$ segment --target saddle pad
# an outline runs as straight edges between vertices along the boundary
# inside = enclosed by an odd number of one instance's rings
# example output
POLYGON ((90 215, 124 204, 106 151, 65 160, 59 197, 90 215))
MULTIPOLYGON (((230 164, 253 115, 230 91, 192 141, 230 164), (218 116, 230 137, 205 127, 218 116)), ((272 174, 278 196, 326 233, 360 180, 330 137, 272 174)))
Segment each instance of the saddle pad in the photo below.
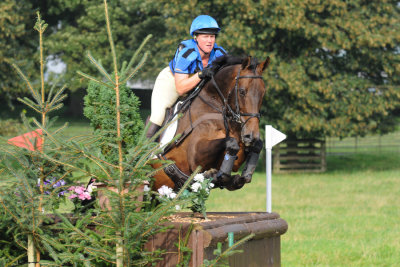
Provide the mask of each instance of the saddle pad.
MULTIPOLYGON (((176 133, 178 124, 177 115, 175 115, 173 119, 170 121, 175 121, 169 125, 163 133, 160 139, 160 142, 159 142, 161 146, 165 146, 167 144, 172 140, 176 133)), ((176 103, 174 107, 174 114, 176 113, 179 107, 179 106, 184 102, 180 101, 176 103)))

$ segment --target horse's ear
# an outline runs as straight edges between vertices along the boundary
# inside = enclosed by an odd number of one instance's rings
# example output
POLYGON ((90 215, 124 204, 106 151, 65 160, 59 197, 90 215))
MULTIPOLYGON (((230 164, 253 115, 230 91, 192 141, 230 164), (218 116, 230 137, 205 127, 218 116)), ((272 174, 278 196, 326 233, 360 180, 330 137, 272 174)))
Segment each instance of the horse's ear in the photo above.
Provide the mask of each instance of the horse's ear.
POLYGON ((268 56, 264 62, 260 63, 257 67, 257 73, 262 73, 268 66, 270 62, 270 57, 268 56))
POLYGON ((243 60, 241 68, 242 68, 242 70, 246 69, 250 64, 251 60, 251 56, 248 56, 247 58, 243 60))

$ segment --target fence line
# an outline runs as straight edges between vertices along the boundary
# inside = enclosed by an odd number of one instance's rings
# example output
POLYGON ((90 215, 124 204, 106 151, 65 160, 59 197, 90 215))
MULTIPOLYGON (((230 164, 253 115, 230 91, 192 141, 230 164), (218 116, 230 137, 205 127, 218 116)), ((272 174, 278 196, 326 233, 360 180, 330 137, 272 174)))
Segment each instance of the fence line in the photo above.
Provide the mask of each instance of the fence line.
POLYGON ((342 141, 338 138, 326 138, 326 146, 328 154, 357 153, 376 153, 387 152, 400 153, 400 132, 396 132, 381 136, 380 135, 361 137, 354 137, 344 138, 342 141))

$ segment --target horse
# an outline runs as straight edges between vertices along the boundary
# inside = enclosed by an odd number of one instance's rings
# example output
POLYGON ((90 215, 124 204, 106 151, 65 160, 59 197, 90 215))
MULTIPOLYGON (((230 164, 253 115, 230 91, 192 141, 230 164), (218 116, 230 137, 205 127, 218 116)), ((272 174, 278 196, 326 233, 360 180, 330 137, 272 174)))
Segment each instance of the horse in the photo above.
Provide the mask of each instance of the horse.
MULTIPOLYGON (((216 187, 225 188, 229 190, 235 190, 241 188, 246 183, 250 183, 263 145, 259 131, 260 109, 266 89, 262 76, 263 72, 269 64, 269 57, 260 63, 252 57, 243 57, 223 56, 214 61, 211 67, 216 73, 210 80, 206 81, 203 87, 191 95, 182 117, 178 120, 177 134, 181 136, 167 148, 159 158, 173 161, 175 163, 155 173, 153 187, 157 189, 165 185, 177 191, 181 188, 190 175, 200 166, 204 171, 208 171, 208 178, 212 179, 216 187), (237 172, 244 162, 245 164, 241 174, 231 175, 232 171, 237 172)), ((159 168, 162 163, 157 163, 152 167, 159 168)))

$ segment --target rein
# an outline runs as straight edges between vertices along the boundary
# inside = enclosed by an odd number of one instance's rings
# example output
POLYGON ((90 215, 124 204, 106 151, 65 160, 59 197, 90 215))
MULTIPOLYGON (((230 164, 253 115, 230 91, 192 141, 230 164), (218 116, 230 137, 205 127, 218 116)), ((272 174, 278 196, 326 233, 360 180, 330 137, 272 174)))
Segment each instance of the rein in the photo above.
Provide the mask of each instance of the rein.
POLYGON ((242 129, 249 120, 254 117, 260 119, 260 113, 244 113, 240 111, 240 108, 238 96, 238 92, 239 80, 244 78, 253 79, 260 79, 264 78, 260 75, 248 75, 240 76, 241 69, 240 68, 235 79, 235 84, 234 89, 230 92, 226 98, 225 97, 222 92, 215 80, 213 75, 211 79, 213 84, 223 103, 222 110, 212 105, 199 95, 201 100, 219 112, 223 114, 224 123, 226 131, 226 135, 228 138, 229 132, 228 121, 232 121, 236 122, 240 124, 242 129), (229 104, 228 101, 232 93, 234 91, 235 99, 235 112, 229 104), (249 116, 244 122, 241 120, 241 116, 249 116), (230 120, 228 117, 229 113, 232 117, 230 120))

